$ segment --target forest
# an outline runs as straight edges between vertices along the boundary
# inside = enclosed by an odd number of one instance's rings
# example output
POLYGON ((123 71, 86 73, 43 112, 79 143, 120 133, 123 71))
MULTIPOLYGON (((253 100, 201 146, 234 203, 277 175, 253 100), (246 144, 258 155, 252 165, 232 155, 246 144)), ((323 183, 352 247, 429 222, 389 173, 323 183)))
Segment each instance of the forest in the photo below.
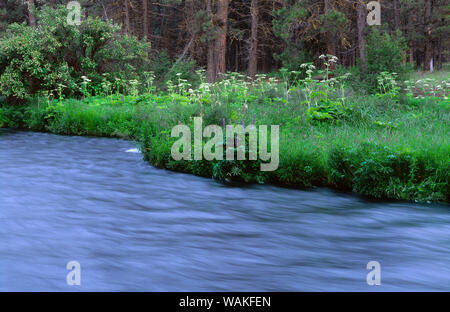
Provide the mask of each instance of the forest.
POLYGON ((13 128, 67 135, 115 137, 136 141, 145 159, 157 167, 211 178, 228 183, 266 183, 298 188, 327 187, 372 198, 432 202, 450 202, 450 151, 449 138, 450 96, 450 3, 445 0, 380 0, 380 25, 368 24, 368 0, 84 0, 74 2, 54 0, 1 0, 0 5, 0 128, 13 128), (202 117, 204 125, 280 125, 280 168, 272 172, 259 171, 261 160, 173 160, 170 149, 177 138, 171 136, 171 128, 179 123, 193 127, 193 117, 202 117))
MULTIPOLYGON (((362 0, 168 0, 154 1, 150 0, 81 0, 83 18, 99 18, 105 21, 111 20, 120 27, 121 33, 132 35, 151 44, 151 54, 156 68, 160 71, 171 62, 183 60, 208 69, 208 82, 213 82, 221 72, 247 72, 252 79, 259 72, 267 73, 282 67, 297 71, 302 63, 313 61, 318 64, 318 57, 323 53, 337 56, 341 65, 351 67, 366 63, 367 35, 370 31, 366 22, 368 1, 362 0)), ((402 43, 402 61, 410 63, 416 68, 430 69, 430 61, 434 60, 434 68, 440 70, 448 56, 449 44, 448 27, 449 3, 444 0, 393 0, 381 1, 382 29, 390 34, 400 31, 402 43)), ((37 26, 37 11, 44 6, 66 5, 69 1, 53 0, 2 0, 0 6, 0 30, 2 34, 11 23, 26 23, 31 26, 37 26)))

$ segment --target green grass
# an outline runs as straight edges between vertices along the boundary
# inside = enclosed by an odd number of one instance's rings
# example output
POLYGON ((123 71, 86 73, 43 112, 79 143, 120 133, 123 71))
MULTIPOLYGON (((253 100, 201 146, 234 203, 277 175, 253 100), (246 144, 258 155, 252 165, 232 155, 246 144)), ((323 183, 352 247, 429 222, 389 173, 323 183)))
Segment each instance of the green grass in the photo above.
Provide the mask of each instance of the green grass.
POLYGON ((18 107, 4 106, 0 108, 0 127, 20 128, 66 135, 82 135, 118 137, 137 141, 141 146, 145 159, 157 167, 225 180, 253 183, 270 183, 294 187, 328 186, 339 190, 350 191, 373 198, 442 202, 449 202, 450 150, 449 138, 450 110, 449 99, 428 97, 421 99, 395 93, 386 95, 360 96, 321 84, 313 84, 314 90, 323 92, 314 98, 304 84, 300 86, 262 80, 252 86, 237 77, 232 76, 216 85, 200 87, 189 94, 183 91, 135 96, 112 95, 105 97, 91 97, 84 100, 67 99, 63 100, 33 99, 31 105, 18 107), (255 120, 257 125, 280 125, 280 164, 278 170, 271 172, 259 172, 259 161, 176 161, 171 158, 170 149, 176 138, 170 137, 172 127, 180 123, 193 127, 192 116, 202 116, 204 126, 212 124, 222 125, 223 119, 234 124, 250 124, 255 120), (314 115, 314 109, 320 113, 314 115))
POLYGON ((411 73, 409 81, 406 82, 406 88, 416 97, 425 97, 428 95, 439 96, 447 99, 450 98, 450 64, 444 64, 442 70, 432 72, 434 73, 418 71, 411 73))
POLYGON ((441 81, 448 80, 450 79, 450 63, 444 63, 442 69, 438 71, 436 70, 431 73, 428 71, 415 71, 410 75, 410 79, 414 81, 421 80, 428 78, 432 79, 437 83, 441 81))

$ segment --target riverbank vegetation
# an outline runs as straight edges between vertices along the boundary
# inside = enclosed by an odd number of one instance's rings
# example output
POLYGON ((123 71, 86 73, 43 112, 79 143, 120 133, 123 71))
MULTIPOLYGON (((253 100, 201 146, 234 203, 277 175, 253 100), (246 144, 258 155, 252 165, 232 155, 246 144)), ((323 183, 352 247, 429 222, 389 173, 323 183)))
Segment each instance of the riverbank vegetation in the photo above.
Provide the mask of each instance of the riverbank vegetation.
POLYGON ((35 97, 31 105, 19 106, 3 106, 0 110, 0 126, 50 132, 60 134, 117 137, 136 140, 141 146, 145 159, 158 167, 224 180, 263 183, 273 183, 296 187, 328 186, 377 198, 384 198, 429 201, 449 201, 450 152, 449 137, 450 112, 448 100, 431 96, 416 98, 410 94, 397 93, 395 87, 386 93, 361 96, 341 88, 342 83, 335 81, 316 82, 307 78, 292 84, 261 76, 252 85, 239 74, 232 74, 214 85, 203 83, 196 89, 184 89, 181 77, 174 88, 166 92, 123 95, 119 93, 91 96, 81 99, 53 99, 46 97, 35 97), (175 139, 170 137, 171 128, 180 123, 193 127, 192 116, 202 116, 204 124, 246 124, 267 125, 276 124, 281 126, 279 169, 274 172, 260 172, 258 164, 251 161, 174 161, 171 157, 171 147, 175 139))
MULTIPOLYGON (((284 61, 279 69, 251 76, 237 72, 220 73, 211 81, 209 73, 191 59, 172 58, 165 51, 153 55, 149 44, 123 32, 111 22, 94 17, 86 18, 78 28, 67 25, 65 9, 47 8, 40 10, 37 16, 39 27, 15 24, 9 26, 0 39, 0 87, 2 104, 0 108, 0 127, 15 128, 69 135, 117 137, 137 141, 146 160, 158 167, 231 182, 270 183, 293 187, 328 186, 339 190, 350 191, 373 198, 449 202, 450 152, 449 136, 450 106, 450 75, 446 65, 436 74, 411 73, 412 65, 405 62, 404 53, 408 49, 402 32, 388 31, 385 25, 368 30, 363 64, 351 67, 346 66, 335 56, 325 53, 316 57, 305 57, 295 66, 284 61), (280 125, 280 163, 277 171, 261 173, 258 161, 174 161, 171 156, 171 148, 176 139, 171 137, 171 128, 180 123, 193 127, 193 117, 203 117, 203 125, 280 125)), ((274 23, 274 29, 282 31, 284 25, 274 23)))

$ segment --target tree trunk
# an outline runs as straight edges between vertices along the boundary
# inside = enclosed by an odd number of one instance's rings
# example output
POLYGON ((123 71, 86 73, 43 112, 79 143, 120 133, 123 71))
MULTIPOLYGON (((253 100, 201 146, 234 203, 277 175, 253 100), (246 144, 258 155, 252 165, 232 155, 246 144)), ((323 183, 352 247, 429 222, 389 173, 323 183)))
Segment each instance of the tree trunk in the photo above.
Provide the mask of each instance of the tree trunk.
POLYGON ((229 0, 218 0, 217 18, 219 25, 216 41, 215 49, 216 63, 216 79, 220 73, 226 73, 226 46, 227 32, 228 14, 229 0))
MULTIPOLYGON (((336 56, 336 34, 330 31, 327 31, 326 34, 327 54, 330 55, 336 56)), ((324 10, 325 14, 334 9, 334 0, 325 0, 325 6, 324 10)), ((329 69, 332 71, 335 69, 335 63, 330 63, 329 69)))
POLYGON ((258 57, 257 53, 258 47, 258 33, 257 35, 258 29, 258 0, 251 0, 251 6, 250 10, 251 14, 251 26, 250 47, 249 56, 248 75, 251 79, 255 78, 257 71, 257 63, 258 57))
POLYGON ((442 39, 440 36, 438 44, 438 54, 437 52, 438 57, 437 70, 441 70, 442 68, 442 45, 441 43, 442 39))
MULTIPOLYGON (((411 34, 414 30, 412 23, 412 18, 409 18, 408 21, 407 28, 407 32, 406 32, 409 39, 408 45, 409 47, 409 63, 413 65, 414 65, 414 56, 415 46, 412 35, 411 34)), ((408 12, 408 14, 412 14, 413 13, 410 9, 408 12)))
POLYGON ((358 12, 357 22, 358 34, 359 56, 361 63, 363 71, 365 71, 367 67, 366 50, 366 40, 364 32, 366 25, 366 6, 365 2, 362 1, 358 6, 358 12))
POLYGON ((34 10, 35 10, 35 1, 33 0, 27 0, 27 6, 29 25, 32 27, 36 27, 37 25, 37 23, 34 10))
POLYGON ((409 63, 412 64, 414 63, 414 50, 412 45, 410 46, 409 57, 409 63))
POLYGON ((147 24, 148 22, 148 28, 147 32, 148 36, 148 41, 151 41, 152 36, 154 35, 153 13, 153 2, 151 1, 149 1, 148 6, 148 14, 147 12, 148 19, 147 24))
MULTIPOLYGON (((336 56, 335 43, 335 34, 331 33, 333 32, 328 31, 326 34, 327 50, 327 54, 336 56)), ((324 5, 325 4, 324 12, 326 15, 330 11, 334 9, 334 0, 323 0, 325 1, 324 5)))
POLYGON ((143 28, 142 37, 144 38, 148 38, 148 0, 142 0, 143 16, 143 28))
MULTIPOLYGON (((208 44, 207 61, 207 79, 209 83, 214 83, 216 79, 216 67, 214 55, 214 40, 210 37, 207 43, 208 44)), ((208 15, 211 20, 213 19, 212 4, 212 0, 207 0, 207 11, 208 15)))
POLYGON ((398 0, 393 0, 394 14, 394 25, 396 30, 399 29, 400 25, 400 11, 398 5, 398 0))
POLYGON ((431 67, 430 67, 433 54, 432 38, 431 37, 432 33, 431 16, 431 1, 433 0, 425 0, 425 48, 424 69, 426 71, 430 71, 431 67))
POLYGON ((123 0, 123 20, 122 31, 125 33, 129 34, 130 32, 130 13, 129 0, 123 0))
POLYGON ((235 44, 235 72, 239 72, 239 45, 237 44, 235 44))

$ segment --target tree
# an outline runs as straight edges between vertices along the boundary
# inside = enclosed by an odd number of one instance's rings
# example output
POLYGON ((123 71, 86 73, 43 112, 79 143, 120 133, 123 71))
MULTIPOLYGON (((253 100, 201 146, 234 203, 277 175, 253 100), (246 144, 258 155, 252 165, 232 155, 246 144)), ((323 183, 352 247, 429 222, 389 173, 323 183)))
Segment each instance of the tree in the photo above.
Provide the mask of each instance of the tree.
MULTIPOLYGON (((209 38, 207 42, 208 47, 207 58, 207 78, 209 83, 211 83, 215 82, 216 78, 216 64, 214 54, 214 46, 215 40, 209 36, 208 35, 209 38)), ((207 11, 211 24, 212 26, 213 24, 213 17, 212 4, 212 0, 207 0, 207 11)))
POLYGON ((431 69, 431 63, 433 59, 433 48, 432 39, 433 26, 431 22, 432 6, 432 0, 425 0, 425 13, 424 17, 425 29, 425 53, 424 66, 424 70, 430 71, 431 69))
POLYGON ((122 31, 125 33, 129 34, 131 30, 130 25, 130 0, 123 0, 123 10, 122 15, 123 13, 123 18, 122 31))
POLYGON ((35 27, 37 26, 35 14, 35 4, 34 0, 27 0, 27 5, 28 21, 30 26, 35 27))
POLYGON ((258 0, 252 0, 251 3, 250 13, 251 15, 251 27, 250 44, 249 59, 248 72, 248 76, 253 79, 255 78, 257 70, 258 50, 258 0))
MULTIPOLYGON (((245 72, 252 77, 260 70, 266 72, 278 69, 282 66, 292 70, 301 70, 300 64, 318 59, 319 54, 335 54, 343 66, 354 66, 358 57, 363 70, 366 65, 367 33, 374 26, 368 27, 366 21, 366 5, 369 0, 244 0, 240 1, 220 0, 78 0, 88 16, 109 20, 121 25, 122 32, 144 38, 152 44, 152 56, 155 60, 166 51, 167 61, 172 64, 182 56, 188 55, 197 65, 207 67, 207 80, 212 83, 226 70, 245 72)), ((449 59, 450 35, 450 6, 447 0, 393 0, 380 2, 382 9, 383 32, 391 34, 400 29, 407 41, 410 62, 428 70, 432 59, 436 69, 449 59)), ((45 4, 54 8, 59 4, 66 5, 68 0, 1 0, 0 5, 0 36, 4 35, 7 24, 27 21, 28 25, 37 26, 36 16, 45 4)), ((315 66, 324 66, 319 61, 315 66)), ((407 61, 404 54, 403 62, 407 61)))
POLYGON ((143 14, 143 29, 142 36, 143 38, 147 38, 148 36, 148 28, 149 30, 148 23, 148 0, 142 0, 143 14))
POLYGON ((217 11, 217 17, 218 27, 216 40, 215 47, 216 79, 217 79, 220 74, 226 72, 226 44, 228 24, 228 14, 229 0, 218 0, 217 11))
POLYGON ((358 38, 358 45, 359 55, 362 67, 362 70, 365 71, 367 67, 366 50, 366 40, 364 30, 365 32, 366 24, 366 5, 365 1, 361 0, 360 0, 358 4, 357 14, 358 14, 357 18, 358 38))
MULTIPOLYGON (((327 54, 332 55, 336 55, 335 44, 335 35, 330 29, 326 31, 326 36, 327 54)), ((330 14, 335 8, 334 4, 334 0, 324 0, 324 12, 325 16, 330 14)))
POLYGON ((80 26, 74 27, 67 23, 67 10, 63 5, 55 9, 44 6, 37 14, 38 27, 33 27, 22 24, 14 24, 10 25, 5 35, 0 38, 0 94, 16 99, 23 99, 29 95, 33 95, 40 91, 45 91, 53 93, 61 87, 66 95, 76 95, 80 92, 78 84, 83 76, 88 77, 91 81, 90 85, 96 90, 106 78, 111 83, 115 83, 115 78, 130 80, 139 79, 147 67, 148 60, 149 44, 138 41, 136 37, 120 34, 120 27, 109 21, 103 21, 98 18, 88 17, 82 20, 80 26))

